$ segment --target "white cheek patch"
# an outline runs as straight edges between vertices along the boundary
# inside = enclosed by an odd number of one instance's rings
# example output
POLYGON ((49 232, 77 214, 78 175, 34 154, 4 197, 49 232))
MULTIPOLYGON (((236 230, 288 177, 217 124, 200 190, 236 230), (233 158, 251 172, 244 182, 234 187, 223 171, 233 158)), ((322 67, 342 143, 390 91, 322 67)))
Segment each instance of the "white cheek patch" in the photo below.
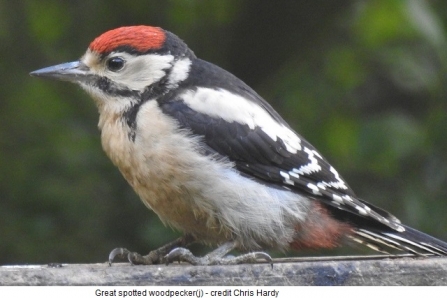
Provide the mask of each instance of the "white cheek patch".
POLYGON ((166 71, 165 70, 171 67, 171 63, 175 58, 171 55, 162 55, 152 54, 137 56, 130 55, 125 53, 117 53, 116 56, 121 57, 126 61, 126 63, 123 69, 117 72, 113 72, 108 70, 105 71, 104 75, 108 77, 113 81, 119 84, 123 85, 132 90, 143 91, 148 86, 156 82, 166 75, 166 71))
POLYGON ((279 137, 285 144, 287 151, 294 154, 298 151, 302 149, 300 138, 290 129, 274 120, 270 114, 261 107, 245 98, 222 89, 217 90, 203 87, 193 91, 188 91, 183 94, 182 98, 189 107, 194 110, 216 118, 222 118, 228 122, 236 122, 243 125, 247 125, 251 129, 260 128, 275 142, 279 137))
MULTIPOLYGON (((99 56, 89 51, 82 58, 83 63, 90 67, 93 72, 100 76, 106 77, 117 84, 136 91, 143 91, 148 86, 158 81, 166 75, 166 70, 172 67, 172 63, 174 60, 174 56, 170 55, 166 55, 148 54, 139 56, 135 56, 127 53, 111 53, 107 59, 114 57, 122 57, 125 61, 125 65, 123 69, 115 72, 110 70, 99 60, 99 56)), ((180 69, 178 72, 181 73, 180 69)), ((181 77, 181 75, 176 76, 181 77)))

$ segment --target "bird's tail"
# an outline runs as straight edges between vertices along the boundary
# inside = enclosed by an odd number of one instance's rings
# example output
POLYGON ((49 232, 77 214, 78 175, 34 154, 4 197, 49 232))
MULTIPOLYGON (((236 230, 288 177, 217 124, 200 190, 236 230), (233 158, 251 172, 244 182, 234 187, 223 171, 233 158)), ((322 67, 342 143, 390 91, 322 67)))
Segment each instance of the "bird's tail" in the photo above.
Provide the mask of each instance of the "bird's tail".
POLYGON ((350 236, 351 240, 369 247, 370 248, 383 253, 391 253, 392 250, 407 252, 417 255, 422 255, 426 256, 431 255, 443 256, 447 255, 447 243, 407 226, 402 225, 406 230, 402 232, 394 231, 390 229, 386 229, 386 230, 378 228, 374 229, 364 229, 359 227, 355 229, 354 234, 350 236))

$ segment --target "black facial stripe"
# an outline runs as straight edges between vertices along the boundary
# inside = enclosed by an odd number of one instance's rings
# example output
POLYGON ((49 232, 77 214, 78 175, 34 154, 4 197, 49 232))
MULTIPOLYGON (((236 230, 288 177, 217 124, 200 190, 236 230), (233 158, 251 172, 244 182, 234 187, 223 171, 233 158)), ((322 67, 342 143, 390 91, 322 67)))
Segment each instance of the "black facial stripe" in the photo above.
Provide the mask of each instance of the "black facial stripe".
MULTIPOLYGON (((139 100, 140 96, 140 92, 126 88, 113 82, 113 81, 106 77, 98 77, 95 81, 94 79, 92 86, 97 88, 109 95, 114 96, 120 96, 124 98, 130 98, 139 100)), ((130 140, 135 141, 135 134, 136 124, 135 120, 138 109, 142 102, 138 102, 137 104, 133 104, 123 115, 125 116, 126 122, 130 129, 128 136, 130 140)))
POLYGON ((137 125, 136 122, 137 115, 139 111, 142 104, 149 100, 156 99, 168 94, 171 90, 168 87, 168 82, 172 69, 172 67, 166 70, 166 74, 157 82, 145 88, 140 97, 138 102, 134 104, 123 114, 126 120, 126 124, 130 127, 130 131, 128 135, 129 139, 133 142, 135 141, 137 125))
POLYGON ((121 85, 118 85, 106 77, 99 77, 93 82, 93 86, 101 90, 105 93, 109 95, 116 96, 120 96, 128 98, 134 98, 138 99, 139 97, 139 92, 134 90, 132 90, 121 85))
POLYGON ((128 134, 128 138, 133 142, 135 141, 136 133, 136 120, 137 114, 141 106, 145 101, 141 101, 131 106, 128 110, 123 113, 124 119, 126 119, 126 124, 129 126, 130 130, 128 134))

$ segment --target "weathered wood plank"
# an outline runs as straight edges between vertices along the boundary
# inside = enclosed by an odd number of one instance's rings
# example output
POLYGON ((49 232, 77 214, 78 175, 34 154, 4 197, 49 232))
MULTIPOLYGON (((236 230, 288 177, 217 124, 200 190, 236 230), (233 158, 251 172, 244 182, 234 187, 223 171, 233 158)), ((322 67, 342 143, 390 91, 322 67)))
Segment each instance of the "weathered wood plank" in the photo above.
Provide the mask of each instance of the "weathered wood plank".
POLYGON ((193 266, 186 264, 181 264, 142 266, 132 266, 128 264, 114 264, 111 268, 106 264, 65 264, 58 268, 50 267, 46 265, 6 266, 0 266, 0 285, 113 285, 134 285, 138 286, 159 285, 230 285, 234 286, 249 285, 284 285, 288 286, 311 285, 447 285, 447 257, 415 258, 406 257, 402 258, 335 258, 318 258, 306 259, 300 258, 276 260, 272 270, 270 264, 248 264, 233 266, 193 266))

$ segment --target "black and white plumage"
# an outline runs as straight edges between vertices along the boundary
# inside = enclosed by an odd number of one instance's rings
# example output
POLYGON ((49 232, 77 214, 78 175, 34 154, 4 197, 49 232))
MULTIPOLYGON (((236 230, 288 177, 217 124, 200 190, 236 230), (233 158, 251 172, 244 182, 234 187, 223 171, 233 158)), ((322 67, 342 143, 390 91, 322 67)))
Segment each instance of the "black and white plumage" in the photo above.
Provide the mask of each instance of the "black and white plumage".
MULTIPOLYGON (((390 248, 418 254, 447 255, 447 244, 402 224, 397 218, 385 211, 359 199, 339 174, 317 150, 290 127, 273 108, 252 89, 236 77, 215 65, 196 58, 193 52, 176 36, 160 28, 144 26, 121 27, 107 32, 92 42, 82 60, 36 71, 32 75, 68 80, 78 83, 92 95, 99 109, 103 148, 147 206, 155 211, 164 222, 183 231, 193 239, 222 245, 220 256, 235 248, 251 251, 263 248, 333 248, 346 239, 386 252, 390 248)), ((188 254, 176 249, 174 256, 188 254)), ((185 260, 197 262, 189 256, 185 260)))
POLYGON ((288 189, 294 189, 322 199, 325 203, 340 209, 370 217, 400 231, 404 230, 400 223, 386 214, 381 215, 356 198, 353 192, 337 172, 312 145, 292 130, 273 108, 248 86, 234 76, 212 64, 197 59, 191 68, 189 78, 181 83, 175 91, 157 99, 162 111, 178 120, 181 126, 204 138, 206 146, 234 162, 238 170, 266 182, 281 185, 288 189), (201 77, 200 72, 204 69, 212 76, 201 77))

